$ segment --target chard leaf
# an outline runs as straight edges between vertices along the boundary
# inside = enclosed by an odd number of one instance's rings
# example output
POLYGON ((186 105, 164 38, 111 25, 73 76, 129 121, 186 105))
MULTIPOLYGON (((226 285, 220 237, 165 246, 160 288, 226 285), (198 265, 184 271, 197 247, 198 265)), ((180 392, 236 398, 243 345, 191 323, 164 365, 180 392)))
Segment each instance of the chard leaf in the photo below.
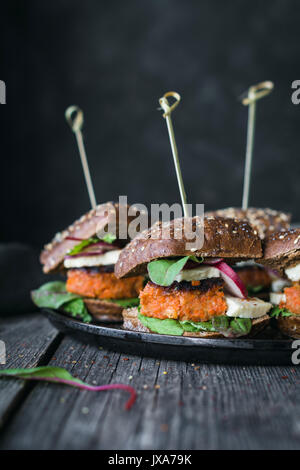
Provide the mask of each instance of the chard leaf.
POLYGON ((224 315, 220 316, 213 317, 212 321, 212 325, 215 330, 220 332, 225 331, 229 328, 229 318, 226 316, 222 316, 224 315))
POLYGON ((246 335, 251 331, 252 325, 251 319, 247 318, 236 318, 232 320, 224 315, 214 317, 211 321, 202 322, 180 321, 172 319, 167 319, 163 320, 144 316, 139 313, 138 317, 142 324, 148 328, 153 332, 161 334, 164 334, 181 336, 184 331, 191 332, 203 331, 214 332, 219 332, 227 336, 237 336, 246 335))
POLYGON ((236 318, 233 320, 231 320, 230 324, 230 328, 236 336, 237 335, 247 335, 251 330, 252 326, 252 322, 250 318, 236 318))
POLYGON ((62 307, 64 311, 71 314, 72 317, 79 318, 84 322, 86 323, 90 323, 92 319, 91 315, 89 314, 87 309, 82 298, 79 298, 72 300, 64 305, 62 307))
POLYGON ((198 331, 199 328, 198 328, 191 323, 192 322, 186 321, 179 321, 180 324, 184 330, 185 331, 190 332, 194 332, 198 331))
POLYGON ((159 285, 164 286, 169 286, 173 283, 175 278, 183 268, 188 260, 190 256, 186 256, 186 257, 176 260, 159 259, 148 263, 148 270, 149 276, 152 282, 159 285))
POLYGON ((91 238, 84 240, 83 240, 79 243, 72 249, 68 252, 68 256, 70 256, 75 255, 79 253, 85 248, 91 244, 96 243, 100 240, 99 239, 94 237, 91 237, 91 238))
POLYGON ((75 387, 86 390, 95 391, 101 391, 117 389, 125 390, 130 393, 130 397, 125 406, 126 409, 130 409, 136 399, 136 392, 134 388, 128 385, 120 384, 113 384, 96 386, 87 384, 79 379, 72 376, 66 369, 58 367, 48 366, 42 366, 40 367, 25 369, 0 369, 0 376, 14 377, 26 380, 33 380, 51 382, 59 383, 75 387))
POLYGON ((39 307, 45 307, 57 309, 61 307, 68 302, 75 299, 79 298, 79 296, 75 294, 70 293, 66 291, 65 283, 60 281, 56 281, 52 282, 49 282, 45 284, 38 289, 31 292, 31 297, 34 304, 39 307))
POLYGON ((57 379, 71 381, 76 383, 84 384, 81 380, 74 378, 68 371, 63 368, 51 366, 43 366, 39 367, 26 369, 8 369, 0 370, 0 375, 8 375, 26 379, 46 379, 49 381, 55 381, 52 379, 57 379))
POLYGON ((142 324, 151 330, 152 332, 162 334, 171 335, 182 336, 184 329, 177 320, 171 319, 167 319, 163 320, 149 317, 139 314, 138 317, 142 324))

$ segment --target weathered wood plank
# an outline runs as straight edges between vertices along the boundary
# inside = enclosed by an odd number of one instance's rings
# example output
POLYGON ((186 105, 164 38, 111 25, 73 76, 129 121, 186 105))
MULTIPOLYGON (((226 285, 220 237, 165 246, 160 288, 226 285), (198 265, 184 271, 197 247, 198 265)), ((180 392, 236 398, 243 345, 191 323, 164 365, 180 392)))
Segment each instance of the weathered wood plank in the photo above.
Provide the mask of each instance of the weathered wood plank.
MULTIPOLYGON (((51 347, 56 347, 59 336, 58 332, 48 321, 45 317, 36 313, 23 316, 18 316, 9 318, 1 319, 0 324, 0 339, 5 342, 7 351, 6 365, 0 366, 1 369, 8 368, 32 367, 47 362, 47 354, 52 355, 52 351, 51 347)), ((30 384, 25 382, 12 379, 1 378, 0 383, 0 429, 12 411, 19 403, 30 384)))
POLYGON ((70 338, 64 338, 51 363, 62 366, 89 383, 129 383, 136 387, 139 393, 138 400, 130 412, 123 410, 127 396, 123 391, 97 392, 80 391, 55 384, 38 384, 30 393, 6 429, 0 441, 0 448, 5 449, 215 449, 300 449, 300 369, 289 367, 240 367, 205 365, 194 365, 177 362, 128 357, 89 346, 85 346, 70 338))

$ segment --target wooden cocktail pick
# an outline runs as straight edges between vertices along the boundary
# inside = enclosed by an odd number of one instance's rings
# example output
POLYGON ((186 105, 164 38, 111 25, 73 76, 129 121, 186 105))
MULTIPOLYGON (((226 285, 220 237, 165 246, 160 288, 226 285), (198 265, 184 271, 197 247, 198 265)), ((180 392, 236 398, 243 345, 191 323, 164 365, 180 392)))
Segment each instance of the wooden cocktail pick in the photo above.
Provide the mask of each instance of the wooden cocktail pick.
POLYGON ((184 214, 185 217, 189 217, 189 213, 187 204, 187 200, 181 171, 174 131, 171 116, 172 111, 177 107, 182 97, 176 92, 171 91, 166 93, 159 99, 159 103, 161 107, 164 112, 163 117, 166 119, 169 136, 172 151, 177 178, 180 193, 184 214), (172 97, 176 100, 172 105, 169 104, 168 97, 172 97))
POLYGON ((71 106, 66 109, 65 113, 65 117, 71 129, 74 133, 76 137, 78 147, 81 161, 83 169, 85 179, 92 208, 95 209, 97 204, 96 201, 95 194, 90 174, 86 153, 83 140, 82 131, 83 122, 84 122, 82 110, 77 106, 71 106))
POLYGON ((274 86, 273 82, 269 81, 265 81, 253 86, 248 89, 247 96, 242 95, 242 105, 249 106, 248 115, 247 139, 246 150, 245 166, 244 173, 243 196, 242 203, 242 209, 245 210, 248 208, 251 173, 252 162, 254 141, 255 127, 256 101, 263 97, 268 95, 273 90, 274 86))

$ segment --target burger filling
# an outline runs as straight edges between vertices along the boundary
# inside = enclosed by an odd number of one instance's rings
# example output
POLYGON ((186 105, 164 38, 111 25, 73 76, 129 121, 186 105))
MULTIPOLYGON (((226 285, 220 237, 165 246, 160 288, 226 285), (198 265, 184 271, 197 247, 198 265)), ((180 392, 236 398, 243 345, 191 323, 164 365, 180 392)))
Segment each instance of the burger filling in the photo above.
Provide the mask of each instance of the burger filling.
POLYGON ((68 270, 66 287, 67 291, 85 297, 101 299, 126 299, 138 297, 140 291, 143 287, 143 277, 139 276, 123 279, 117 279, 113 272, 102 272, 92 268, 82 268, 78 269, 72 269, 68 270))
POLYGON ((285 273, 290 280, 294 282, 299 282, 300 280, 300 263, 295 266, 285 269, 285 273))
POLYGON ((293 283, 292 287, 285 287, 282 293, 270 293, 270 300, 275 306, 272 311, 271 316, 276 317, 280 315, 285 316, 300 315, 300 283, 293 283))
POLYGON ((87 309, 86 302, 87 299, 97 299, 112 302, 124 308, 140 305, 138 295, 143 286, 144 280, 144 276, 139 276, 128 279, 118 280, 114 274, 114 264, 116 263, 121 252, 120 241, 116 241, 116 237, 112 234, 108 234, 101 240, 95 237, 87 239, 81 239, 69 237, 68 239, 79 242, 66 255, 64 261, 64 266, 67 270, 67 283, 59 281, 49 282, 32 292, 32 300, 38 307, 42 307, 60 309, 75 317, 80 319, 85 322, 90 322, 92 318, 87 309))
POLYGON ((272 279, 268 272, 265 268, 261 266, 256 264, 246 265, 241 263, 235 266, 235 270, 242 281, 246 287, 248 291, 249 295, 254 295, 265 291, 270 289, 272 283, 272 279))
POLYGON ((275 306, 272 311, 271 316, 275 317, 282 316, 286 317, 296 315, 300 315, 300 263, 295 266, 291 267, 285 269, 285 273, 291 282, 291 286, 284 287, 282 292, 278 293, 272 292, 270 295, 270 300, 275 306))
POLYGON ((83 240, 70 251, 65 258, 64 265, 68 270, 66 288, 68 292, 87 298, 106 300, 118 303, 124 300, 128 305, 128 299, 132 299, 132 305, 137 305, 139 292, 143 286, 143 277, 139 276, 128 279, 117 279, 114 274, 114 266, 117 261, 122 250, 120 248, 114 237, 110 237, 110 240, 103 241, 96 238, 91 238, 87 240, 83 240))
POLYGON ((65 268, 80 268, 84 267, 103 266, 114 265, 117 261, 122 250, 116 250, 108 251, 103 254, 99 255, 85 256, 83 255, 79 257, 69 257, 64 260, 64 264, 65 268))
MULTIPOLYGON (((216 266, 206 265, 194 265, 193 269, 182 269, 176 273, 175 265, 166 260, 161 260, 164 264, 157 264, 154 269, 148 265, 148 270, 151 279, 140 293, 139 319, 144 326, 156 333, 181 335, 186 331, 218 331, 227 336, 241 336, 249 333, 252 326, 252 319, 264 316, 271 309, 271 304, 256 298, 239 298, 228 293, 226 283, 221 276, 220 270, 216 266)), ((180 260, 173 262, 179 265, 180 260)))

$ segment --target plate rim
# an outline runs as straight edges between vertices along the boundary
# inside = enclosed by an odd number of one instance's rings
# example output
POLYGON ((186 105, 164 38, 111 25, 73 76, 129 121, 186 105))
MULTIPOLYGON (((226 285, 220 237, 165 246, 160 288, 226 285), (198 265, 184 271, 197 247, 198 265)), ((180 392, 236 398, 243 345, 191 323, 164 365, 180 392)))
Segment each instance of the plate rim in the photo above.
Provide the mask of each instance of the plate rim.
POLYGON ((125 329, 121 326, 115 326, 111 324, 103 324, 86 323, 68 316, 57 310, 43 307, 42 311, 50 320, 61 324, 65 327, 70 330, 81 332, 95 336, 102 336, 123 341, 130 341, 142 343, 154 343, 162 346, 200 348, 204 348, 244 350, 274 351, 275 348, 279 350, 292 350, 291 345, 294 340, 293 338, 279 339, 272 339, 238 338, 234 339, 226 338, 213 338, 215 339, 167 335, 163 335, 155 333, 139 332, 125 329), (144 338, 148 339, 145 342, 144 338))

